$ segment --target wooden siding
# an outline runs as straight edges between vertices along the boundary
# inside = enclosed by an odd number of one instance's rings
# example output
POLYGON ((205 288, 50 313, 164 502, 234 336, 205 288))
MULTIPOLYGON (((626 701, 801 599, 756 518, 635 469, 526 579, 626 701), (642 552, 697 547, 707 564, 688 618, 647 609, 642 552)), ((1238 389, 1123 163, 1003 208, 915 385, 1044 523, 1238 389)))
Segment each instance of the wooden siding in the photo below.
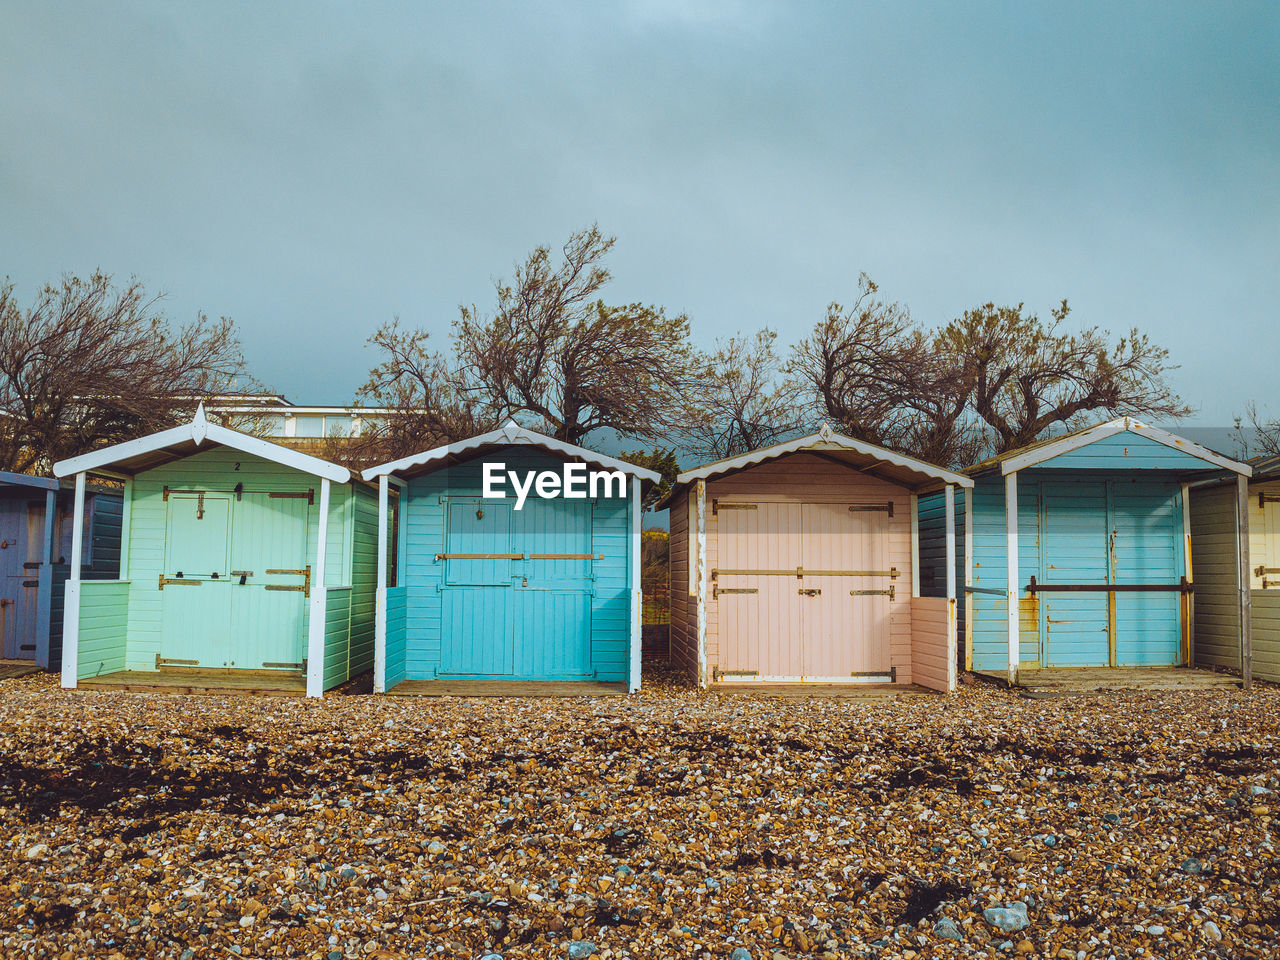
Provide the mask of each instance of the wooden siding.
MULTIPOLYGON (((126 631, 129 618, 130 596, 130 582, 118 581, 85 581, 80 584, 80 608, 77 674, 78 679, 116 672, 125 669, 126 655, 126 631)), ((74 599, 73 591, 68 594, 74 599)))
MULTIPOLYGON (((445 634, 441 587, 443 567, 434 555, 445 551, 446 531, 443 497, 479 497, 483 494, 481 461, 474 461, 413 478, 409 484, 404 520, 407 530, 404 564, 407 590, 405 677, 410 680, 435 680, 444 664, 442 638, 445 634)), ((594 582, 589 606, 590 666, 595 681, 626 682, 629 676, 632 606, 640 601, 631 588, 629 563, 632 546, 630 515, 632 506, 630 497, 592 500, 591 553, 604 557, 590 562, 594 582)), ((511 448, 509 452, 489 453, 484 460, 505 463, 508 471, 562 470, 563 460, 522 448, 511 448)), ((396 668, 388 661, 388 672, 394 674, 396 668)))
POLYGON ((323 671, 324 689, 329 689, 346 681, 352 674, 351 665, 350 626, 352 606, 352 590, 348 587, 326 587, 325 603, 324 662, 323 671))
POLYGON ((1132 432, 1122 431, 1059 455, 1051 459, 1034 465, 1035 470, 1153 470, 1186 471, 1220 469, 1218 465, 1201 459, 1186 452, 1132 432))
POLYGON ((915 684, 943 692, 954 690, 956 671, 955 659, 948 654, 953 649, 954 619, 954 603, 944 598, 928 597, 913 598, 911 606, 912 624, 912 673, 915 684))
MULTIPOLYGON (((895 583, 896 595, 890 606, 890 667, 896 670, 896 683, 905 684, 913 683, 911 598, 912 569, 910 521, 910 493, 906 489, 808 453, 796 453, 710 481, 707 485, 707 567, 712 570, 718 566, 717 519, 711 512, 711 500, 720 497, 734 497, 759 502, 820 502, 843 501, 893 503, 894 515, 889 519, 888 560, 900 573, 895 583)), ((720 660, 717 600, 709 594, 706 598, 707 616, 706 637, 708 673, 712 672, 720 660)))
POLYGON ((386 652, 385 689, 389 691, 406 679, 406 642, 407 586, 387 588, 386 598, 386 652))
POLYGON ((1255 590, 1251 592, 1252 615, 1252 664, 1254 677, 1280 683, 1280 589, 1273 588, 1265 590, 1255 590))
MULTIPOLYGON (((920 597, 946 598, 945 556, 946 552, 945 498, 942 490, 918 497, 919 563, 920 597)), ((957 634, 962 640, 965 635, 965 536, 967 491, 957 487, 954 494, 955 516, 955 575, 957 607, 956 612, 957 634)), ((958 667, 962 668, 964 659, 963 642, 958 644, 958 667)))
POLYGON ((376 490, 358 484, 353 487, 354 495, 351 499, 353 513, 351 575, 351 596, 349 629, 350 645, 348 678, 373 669, 376 591, 377 582, 378 507, 376 490))
POLYGON ((670 612, 669 641, 671 662, 681 671, 696 679, 698 668, 696 599, 690 590, 689 577, 692 543, 689 526, 692 497, 691 488, 685 488, 672 499, 669 511, 669 559, 670 585, 669 594, 670 612))
POLYGON ((1198 666, 1240 670, 1238 566, 1237 495, 1235 484, 1191 490, 1191 549, 1194 585, 1194 662, 1198 666))

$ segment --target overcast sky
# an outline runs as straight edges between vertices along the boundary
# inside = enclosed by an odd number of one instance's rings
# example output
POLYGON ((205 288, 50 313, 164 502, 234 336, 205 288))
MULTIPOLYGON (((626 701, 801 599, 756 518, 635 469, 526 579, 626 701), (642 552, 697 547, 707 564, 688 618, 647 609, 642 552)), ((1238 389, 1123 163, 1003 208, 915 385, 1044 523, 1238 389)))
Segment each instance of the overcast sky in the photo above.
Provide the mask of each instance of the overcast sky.
POLYGON ((237 319, 254 373, 299 403, 348 403, 374 358, 362 343, 393 314, 446 337, 460 302, 492 305, 492 283, 538 243, 555 244, 592 220, 617 237, 609 299, 653 302, 690 315, 699 342, 769 324, 793 342, 820 317, 828 300, 851 298, 863 270, 925 322, 943 323, 978 302, 1024 302, 1042 314, 1067 296, 1077 322, 1150 331, 1183 366, 1174 379, 1204 424, 1223 423, 1251 397, 1280 405, 1280 4, 1196 3, 822 4, 676 0, 568 4, 0 3, 0 266, 28 300, 42 281, 99 267, 168 292, 168 314, 184 321, 200 310, 237 319))

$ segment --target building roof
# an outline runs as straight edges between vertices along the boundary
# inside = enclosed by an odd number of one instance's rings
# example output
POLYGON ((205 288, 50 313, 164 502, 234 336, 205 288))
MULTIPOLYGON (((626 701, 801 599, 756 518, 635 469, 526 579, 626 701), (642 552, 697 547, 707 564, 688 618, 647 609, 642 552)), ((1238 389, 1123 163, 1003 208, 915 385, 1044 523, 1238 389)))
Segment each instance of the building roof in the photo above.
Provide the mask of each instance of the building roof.
POLYGON ((1252 476, 1259 480, 1280 479, 1280 455, 1263 455, 1252 459, 1248 461, 1253 470, 1252 476))
POLYGON ((468 439, 448 444, 394 461, 374 466, 363 471, 362 477, 369 481, 381 476, 397 475, 406 478, 439 470, 483 455, 489 452, 512 446, 529 446, 544 450, 565 459, 586 461, 611 470, 617 470, 646 482, 657 483, 662 479, 658 473, 518 426, 510 421, 505 427, 468 439))
POLYGON ((964 472, 972 476, 998 469, 1005 475, 1039 464, 1107 437, 1123 432, 1130 432, 1202 460, 1211 465, 1247 476, 1252 472, 1248 464, 1233 460, 1194 442, 1128 417, 1122 417, 1065 434, 1037 441, 1019 448, 999 454, 966 468, 964 472))
POLYGON ((22 486, 45 490, 57 490, 61 487, 58 479, 15 472, 0 471, 0 485, 9 486, 22 486))
POLYGON ((200 452, 206 443, 210 446, 224 446, 334 482, 345 483, 351 478, 350 471, 346 468, 274 443, 208 422, 202 403, 190 423, 58 462, 54 466, 54 476, 62 477, 83 472, 99 472, 132 475, 200 452))
POLYGON ((948 483, 964 487, 973 487, 972 479, 964 475, 885 448, 836 433, 824 425, 819 432, 758 449, 738 456, 717 461, 680 473, 670 493, 657 506, 661 508, 666 505, 676 491, 692 482, 711 479, 751 467, 795 453, 813 453, 841 463, 853 469, 877 476, 904 487, 919 489, 948 483))

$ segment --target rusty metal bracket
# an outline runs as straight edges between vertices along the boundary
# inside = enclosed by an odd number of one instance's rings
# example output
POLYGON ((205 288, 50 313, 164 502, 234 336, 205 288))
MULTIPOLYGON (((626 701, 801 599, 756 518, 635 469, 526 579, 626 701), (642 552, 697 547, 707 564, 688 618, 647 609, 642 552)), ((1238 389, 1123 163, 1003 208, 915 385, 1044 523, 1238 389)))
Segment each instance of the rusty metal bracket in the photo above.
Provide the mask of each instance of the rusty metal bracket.
POLYGON ((711 569, 710 578, 714 581, 720 576, 793 576, 799 579, 809 576, 828 576, 887 577, 896 579, 900 574, 896 567, 886 570, 809 570, 801 567, 790 569, 711 569))
POLYGON ((1026 589, 1028 593, 1035 594, 1043 592, 1103 592, 1108 593, 1137 592, 1167 592, 1192 593, 1196 587, 1184 577, 1178 583, 1101 584, 1042 584, 1037 582, 1037 578, 1033 575, 1026 589))
POLYGON ((191 659, 186 659, 164 658, 158 652, 155 656, 155 665, 157 669, 163 666, 198 666, 200 661, 191 659))
POLYGON ((849 590, 849 596, 886 596, 892 601, 896 599, 896 587, 892 586, 884 590, 849 590))
POLYGON ((291 575, 304 577, 304 583, 300 585, 288 584, 264 584, 264 589, 270 591, 285 591, 302 592, 306 598, 310 596, 311 576, 312 576, 311 565, 308 564, 304 569, 265 569, 265 575, 291 575))
POLYGON ((269 662, 263 662, 262 667, 266 669, 280 669, 301 670, 305 667, 303 663, 269 662))
POLYGON ((522 553, 438 553, 434 555, 437 561, 441 560, 460 559, 470 559, 474 560, 483 559, 504 559, 521 560, 526 559, 526 555, 522 553))
POLYGON ((167 502, 171 494, 188 495, 199 495, 202 497, 208 491, 195 489, 175 489, 164 486, 162 490, 162 500, 167 502))
POLYGON ((314 505, 314 489, 309 489, 305 492, 269 492, 267 497, 277 499, 306 499, 309 505, 314 505))
POLYGON ((718 500, 713 498, 711 512, 713 516, 718 514, 720 510, 758 510, 758 505, 754 503, 743 503, 733 502, 723 503, 718 500))
POLYGON ((818 596, 822 593, 821 588, 798 588, 798 595, 812 597, 818 596))
POLYGON ((725 670, 718 667, 713 668, 712 675, 712 680, 718 680, 723 677, 754 677, 759 676, 759 672, 755 670, 725 670))
POLYGON ((163 574, 159 574, 159 584, 158 588, 162 590, 167 586, 175 585, 188 586, 200 586, 203 581, 197 579, 183 578, 171 578, 167 577, 163 574))
POLYGON ((720 588, 718 585, 713 587, 713 600, 723 594, 758 594, 758 588, 720 588))
POLYGON ((848 506, 848 511, 853 512, 886 512, 891 519, 894 515, 894 505, 892 501, 879 504, 857 504, 848 506))
POLYGON ((528 554, 526 559, 535 560, 543 559, 550 560, 567 560, 571 559, 600 560, 605 559, 603 554, 595 555, 588 553, 584 554, 578 553, 544 553, 542 554, 528 554))

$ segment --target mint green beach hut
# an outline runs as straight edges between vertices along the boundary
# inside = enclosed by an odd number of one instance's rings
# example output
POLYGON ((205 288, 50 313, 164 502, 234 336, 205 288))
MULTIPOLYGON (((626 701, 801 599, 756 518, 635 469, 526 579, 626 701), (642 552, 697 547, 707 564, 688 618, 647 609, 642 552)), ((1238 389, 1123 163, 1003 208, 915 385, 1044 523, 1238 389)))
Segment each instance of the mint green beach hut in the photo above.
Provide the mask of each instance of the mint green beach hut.
POLYGON ((372 668, 378 512, 376 488, 354 479, 346 468, 207 421, 202 406, 191 423, 57 463, 54 475, 75 478, 75 518, 70 567, 74 575, 66 582, 62 685, 157 690, 229 690, 315 697, 372 668), (85 484, 92 475, 123 482, 120 571, 117 579, 92 581, 78 577, 85 484))

